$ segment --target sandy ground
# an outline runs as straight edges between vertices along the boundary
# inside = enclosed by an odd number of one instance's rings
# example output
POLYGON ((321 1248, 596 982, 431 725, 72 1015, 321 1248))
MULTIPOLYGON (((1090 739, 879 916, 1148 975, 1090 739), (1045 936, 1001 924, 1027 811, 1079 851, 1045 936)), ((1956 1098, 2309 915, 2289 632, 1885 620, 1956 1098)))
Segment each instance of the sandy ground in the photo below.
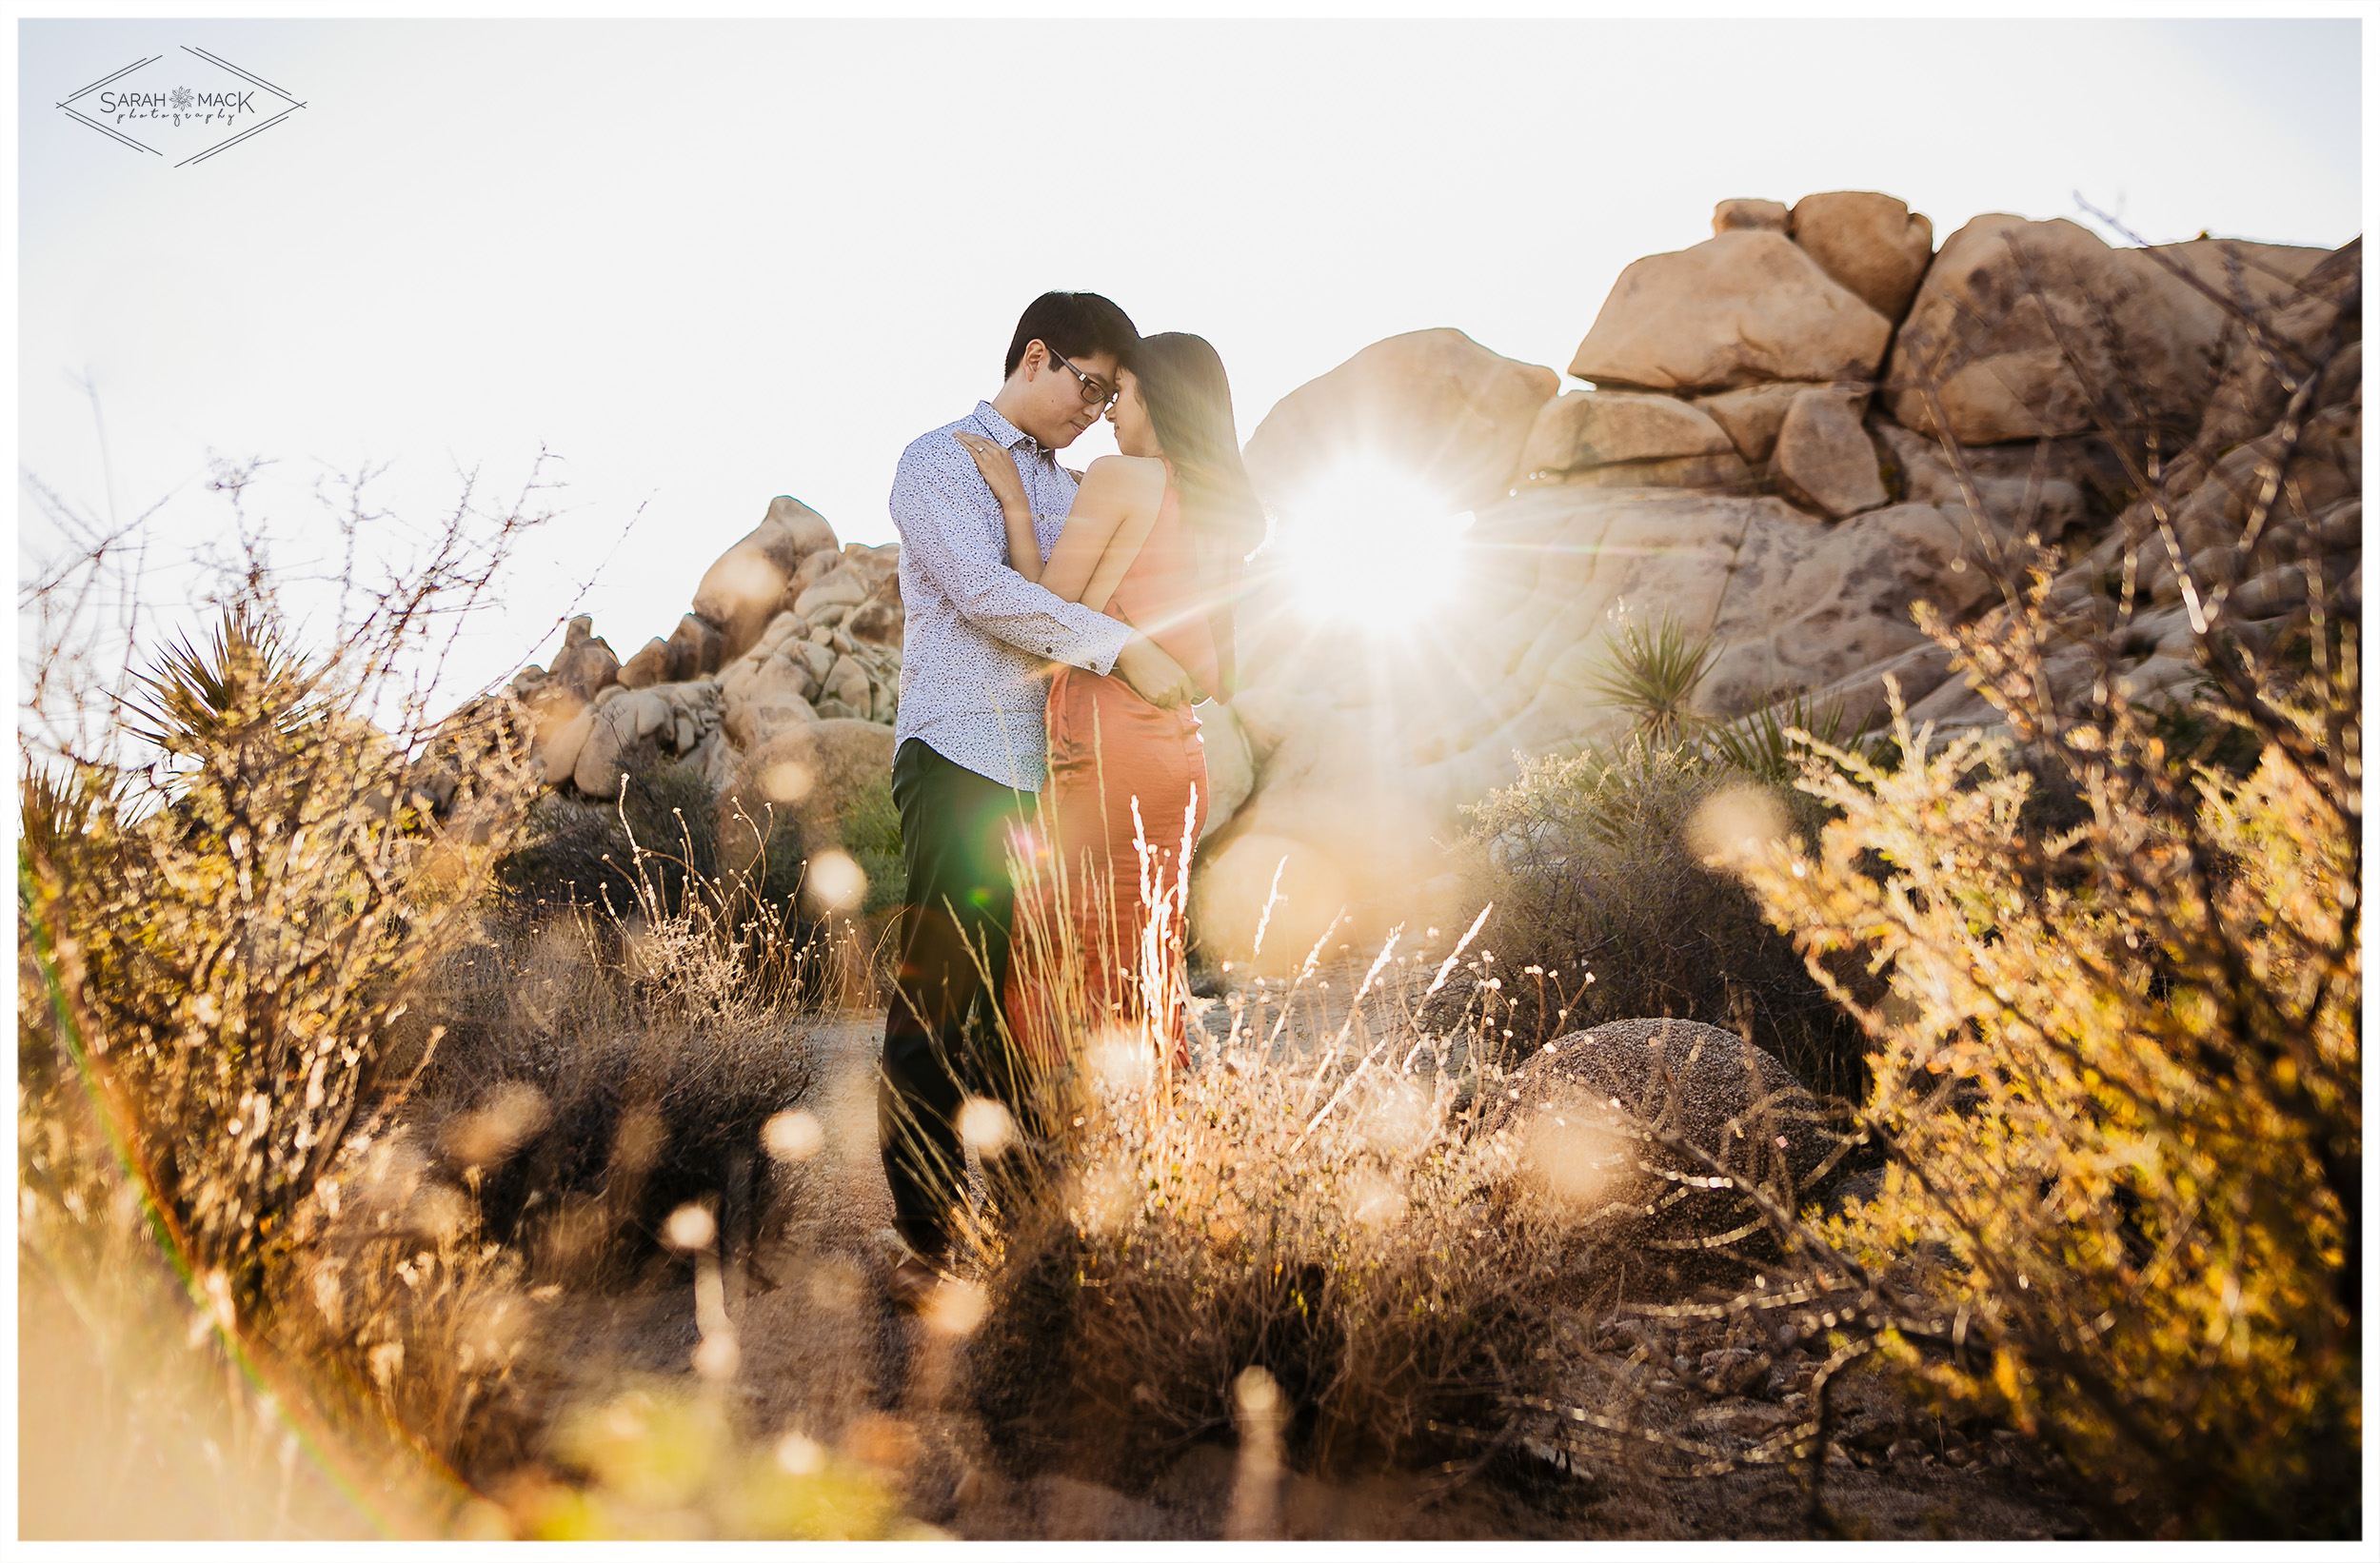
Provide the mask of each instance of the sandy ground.
MULTIPOLYGON (((1195 1447, 1131 1494, 1052 1473, 1020 1482, 1002 1477, 966 1406, 960 1339, 891 1309, 883 1299, 891 1207, 877 1150, 874 1077, 883 1017, 859 1013, 825 1022, 817 1038, 821 1083, 809 1105, 824 1135, 813 1157, 777 1170, 757 1240, 726 1268, 727 1309, 742 1351, 735 1393, 748 1434, 769 1439, 794 1431, 901 1470, 912 1514, 966 1538, 1195 1539, 1220 1536, 1231 1504, 1236 1455, 1226 1447, 1195 1447)), ((1537 1445, 1544 1479, 1525 1494, 1476 1486, 1418 1513, 1409 1478, 1350 1489, 1286 1476, 1278 1498, 1282 1533, 1295 1537, 1789 1537, 1808 1534, 1802 1473, 1773 1466, 1684 1479, 1605 1451, 1576 1460, 1537 1445)), ((1845 1533, 1881 1538, 2044 1538, 2090 1533, 2075 1508, 2028 1473, 2026 1452, 2007 1442, 1882 1433, 1914 1425, 1914 1411, 1883 1381, 1866 1378, 1837 1392, 1837 1425, 1854 1450, 1828 1470, 1827 1505, 1845 1533)), ((1792 1401, 1712 1395, 1666 1364, 1702 1343, 1670 1338, 1634 1355, 1597 1349, 1581 1362, 1578 1391, 1607 1403, 1616 1385, 1636 1403, 1642 1423, 1723 1448, 1743 1449, 1795 1416, 1792 1401)), ((572 1394, 594 1393, 622 1371, 683 1376, 699 1337, 691 1285, 658 1282, 618 1298, 586 1301, 577 1312, 572 1394)), ((1362 967, 1344 969, 1283 1032, 1282 1047, 1305 1051, 1339 1033, 1362 967)), ((1220 1002, 1207 1015, 1219 1031, 1229 1023, 1220 1002)), ((1415 994, 1426 972, 1393 985, 1415 994)), ((1349 1041, 1370 1045, 1361 1017, 1349 1041)))

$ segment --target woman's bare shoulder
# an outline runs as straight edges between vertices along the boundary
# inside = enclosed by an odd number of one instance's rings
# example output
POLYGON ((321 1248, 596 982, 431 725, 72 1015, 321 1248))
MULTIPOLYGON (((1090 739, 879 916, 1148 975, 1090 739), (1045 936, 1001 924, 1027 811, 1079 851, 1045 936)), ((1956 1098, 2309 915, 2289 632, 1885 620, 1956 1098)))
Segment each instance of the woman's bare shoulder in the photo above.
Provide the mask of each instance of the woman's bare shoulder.
POLYGON ((1085 488, 1097 484, 1102 489, 1136 497, 1151 497, 1161 495, 1167 477, 1164 464, 1160 459, 1112 454, 1096 458, 1086 470, 1083 482, 1085 488))

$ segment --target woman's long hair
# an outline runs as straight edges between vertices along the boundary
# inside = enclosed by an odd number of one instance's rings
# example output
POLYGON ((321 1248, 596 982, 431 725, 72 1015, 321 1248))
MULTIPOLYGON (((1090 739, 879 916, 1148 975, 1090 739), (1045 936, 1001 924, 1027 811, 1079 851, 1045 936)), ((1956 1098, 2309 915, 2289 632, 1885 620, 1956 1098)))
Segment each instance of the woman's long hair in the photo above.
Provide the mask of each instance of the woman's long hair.
POLYGON ((1266 535, 1265 516, 1241 462, 1229 386, 1220 357, 1205 339, 1190 333, 1165 332, 1141 338, 1128 360, 1160 447, 1172 462, 1177 477, 1183 519, 1193 527, 1226 544, 1235 562, 1255 551, 1266 535))

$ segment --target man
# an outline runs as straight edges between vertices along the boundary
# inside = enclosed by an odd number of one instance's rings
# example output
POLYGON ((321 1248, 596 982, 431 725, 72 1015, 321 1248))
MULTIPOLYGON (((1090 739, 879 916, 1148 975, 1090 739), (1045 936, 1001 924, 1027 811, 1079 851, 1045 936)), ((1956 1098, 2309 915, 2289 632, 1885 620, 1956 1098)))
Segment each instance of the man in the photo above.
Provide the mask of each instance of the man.
POLYGON ((1058 597, 1009 568, 1001 507, 953 430, 979 432, 1010 451, 1032 500, 1041 552, 1046 562, 1073 501, 1078 481, 1055 458, 1113 404, 1119 369, 1139 339, 1121 308, 1099 294, 1047 292, 1025 309, 1007 352, 1001 389, 971 414, 912 442, 900 459, 889 507, 902 543, 900 583, 906 618, 893 780, 908 879, 896 986, 884 1034, 879 1138, 900 1234, 909 1249, 889 1282, 895 1300, 913 1306, 938 1280, 962 1154, 953 1118, 970 1094, 1013 1099, 1016 1087, 994 1058, 993 1019, 1006 968, 1014 894, 1004 857, 1011 826, 1030 818, 1044 771, 1043 714, 1051 662, 1119 676, 1160 709, 1195 697, 1188 676, 1168 655, 1126 624, 1058 597))

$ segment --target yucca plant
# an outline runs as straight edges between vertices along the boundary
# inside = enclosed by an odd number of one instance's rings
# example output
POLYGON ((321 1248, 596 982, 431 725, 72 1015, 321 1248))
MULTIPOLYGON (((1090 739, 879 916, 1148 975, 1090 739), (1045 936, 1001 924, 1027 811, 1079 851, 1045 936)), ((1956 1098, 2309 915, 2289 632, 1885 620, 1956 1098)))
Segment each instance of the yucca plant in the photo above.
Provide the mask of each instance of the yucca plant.
POLYGON ((1664 613, 1657 623, 1649 626, 1639 620, 1623 619, 1604 643, 1601 657, 1587 676, 1587 685, 1633 717, 1637 731, 1656 743, 1669 743, 1683 738, 1697 725, 1691 701, 1719 654, 1716 641, 1710 636, 1694 637, 1674 614, 1664 613))
POLYGON ((1860 743, 1858 732, 1841 701, 1818 702, 1807 691, 1795 691, 1733 721, 1709 722, 1696 736, 1696 742, 1712 759, 1742 775, 1780 788, 1798 779, 1802 760, 1810 753, 1811 741, 1829 749, 1855 748, 1865 756, 1877 745, 1860 743))
POLYGON ((138 690, 126 704, 133 722, 129 736, 179 761, 203 762, 257 735, 285 740, 327 717, 333 703, 321 684, 326 672, 288 645, 280 628, 258 602, 243 601, 223 608, 208 643, 202 649, 185 635, 164 648, 149 670, 134 674, 138 690))

